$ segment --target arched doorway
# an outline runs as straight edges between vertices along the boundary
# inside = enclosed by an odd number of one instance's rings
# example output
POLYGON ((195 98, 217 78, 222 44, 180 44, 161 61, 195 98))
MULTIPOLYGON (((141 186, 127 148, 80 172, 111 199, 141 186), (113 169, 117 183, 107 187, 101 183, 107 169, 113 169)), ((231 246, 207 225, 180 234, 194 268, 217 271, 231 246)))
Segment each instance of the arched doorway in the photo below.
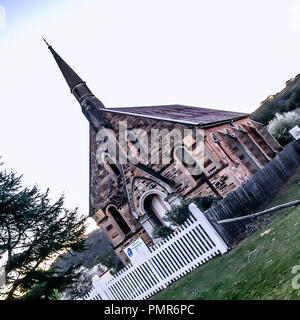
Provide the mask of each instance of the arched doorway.
POLYGON ((153 226, 160 226, 167 225, 166 221, 163 220, 166 214, 171 208, 171 207, 168 202, 163 199, 166 197, 162 192, 158 191, 152 192, 154 191, 150 191, 150 192, 145 193, 143 197, 141 199, 141 208, 143 213, 149 217, 149 221, 152 225, 153 226))
POLYGON ((161 238, 153 238, 153 232, 156 227, 163 226, 167 226, 172 228, 171 223, 163 220, 166 214, 171 208, 170 204, 164 200, 166 198, 167 194, 159 190, 149 190, 143 194, 139 202, 140 206, 140 210, 142 211, 142 215, 139 220, 142 225, 155 244, 162 240, 161 238))

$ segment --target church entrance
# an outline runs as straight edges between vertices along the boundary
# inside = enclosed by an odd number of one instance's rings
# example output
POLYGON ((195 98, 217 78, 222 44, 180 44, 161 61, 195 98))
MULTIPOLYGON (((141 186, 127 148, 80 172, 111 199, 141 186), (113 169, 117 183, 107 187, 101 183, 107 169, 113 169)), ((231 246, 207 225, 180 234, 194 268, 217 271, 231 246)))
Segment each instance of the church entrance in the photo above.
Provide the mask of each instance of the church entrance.
POLYGON ((168 224, 167 222, 163 220, 166 214, 171 208, 169 204, 169 203, 164 200, 165 196, 165 195, 161 193, 149 193, 148 195, 144 197, 143 204, 143 210, 145 215, 147 215, 152 226, 163 226, 168 224))

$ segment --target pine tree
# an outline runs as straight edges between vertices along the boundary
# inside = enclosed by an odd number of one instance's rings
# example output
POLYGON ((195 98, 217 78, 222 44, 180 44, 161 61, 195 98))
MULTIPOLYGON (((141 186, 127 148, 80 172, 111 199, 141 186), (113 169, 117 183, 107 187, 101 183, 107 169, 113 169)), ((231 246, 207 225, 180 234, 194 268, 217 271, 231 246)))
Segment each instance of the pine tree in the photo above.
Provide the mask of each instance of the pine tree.
POLYGON ((14 299, 22 297, 29 299, 29 297, 50 299, 56 291, 61 292, 75 280, 78 275, 75 267, 62 273, 57 270, 48 270, 45 266, 57 255, 64 251, 80 251, 84 249, 86 217, 80 216, 77 209, 71 210, 64 209, 64 195, 51 205, 49 195, 49 190, 42 194, 36 186, 32 188, 22 187, 21 177, 14 172, 0 171, 0 257, 6 252, 8 257, 5 267, 6 282, 1 294, 5 299, 14 299))

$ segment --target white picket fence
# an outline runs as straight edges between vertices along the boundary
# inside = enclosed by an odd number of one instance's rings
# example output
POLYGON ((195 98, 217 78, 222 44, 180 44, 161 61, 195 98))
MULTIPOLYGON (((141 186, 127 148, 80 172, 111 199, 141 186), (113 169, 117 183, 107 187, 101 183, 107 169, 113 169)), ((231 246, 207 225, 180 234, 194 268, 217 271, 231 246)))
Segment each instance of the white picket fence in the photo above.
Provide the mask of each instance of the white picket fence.
POLYGON ((189 208, 192 214, 188 221, 165 240, 162 241, 151 248, 147 257, 134 265, 130 264, 124 268, 113 277, 105 281, 101 280, 98 276, 94 276, 93 281, 93 289, 82 299, 87 300, 137 300, 146 299, 169 285, 202 264, 211 259, 216 255, 225 253, 228 249, 228 247, 204 215, 195 204, 191 204, 189 208))

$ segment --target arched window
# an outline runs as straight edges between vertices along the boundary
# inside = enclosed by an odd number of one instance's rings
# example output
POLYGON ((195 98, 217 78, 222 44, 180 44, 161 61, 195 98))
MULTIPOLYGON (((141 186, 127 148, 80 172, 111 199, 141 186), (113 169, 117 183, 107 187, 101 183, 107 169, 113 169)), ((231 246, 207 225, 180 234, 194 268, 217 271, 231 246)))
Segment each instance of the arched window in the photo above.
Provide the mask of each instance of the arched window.
POLYGON ((120 228, 122 230, 124 234, 127 234, 131 232, 131 230, 126 222, 122 216, 119 212, 114 206, 110 206, 108 209, 108 211, 114 219, 120 228))

